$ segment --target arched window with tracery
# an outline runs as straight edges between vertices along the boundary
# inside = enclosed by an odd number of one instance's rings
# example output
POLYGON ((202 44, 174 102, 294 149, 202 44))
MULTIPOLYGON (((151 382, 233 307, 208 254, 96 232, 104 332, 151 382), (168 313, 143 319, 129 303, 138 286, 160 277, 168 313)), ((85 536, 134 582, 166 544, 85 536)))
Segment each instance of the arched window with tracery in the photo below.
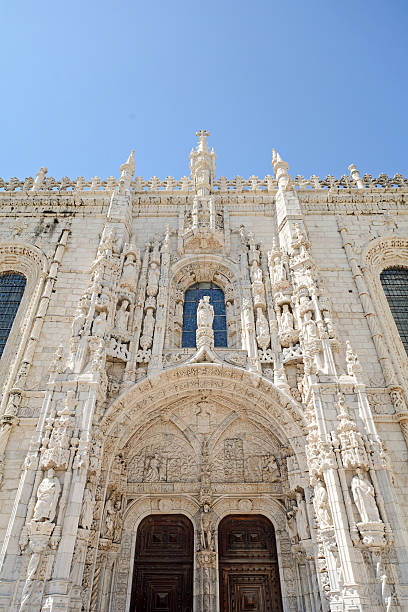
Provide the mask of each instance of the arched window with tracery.
POLYGON ((400 268, 394 267, 384 269, 380 275, 381 283, 402 342, 408 355, 408 268, 400 268))
POLYGON ((0 274, 0 358, 3 352, 23 295, 26 284, 26 279, 24 275, 11 271, 0 274))
POLYGON ((224 292, 215 284, 211 282, 202 282, 194 284, 185 291, 184 301, 182 339, 182 347, 196 347, 197 311, 199 300, 205 296, 210 296, 210 302, 214 309, 214 319, 213 323, 214 337, 214 347, 227 347, 227 337, 226 314, 224 292))

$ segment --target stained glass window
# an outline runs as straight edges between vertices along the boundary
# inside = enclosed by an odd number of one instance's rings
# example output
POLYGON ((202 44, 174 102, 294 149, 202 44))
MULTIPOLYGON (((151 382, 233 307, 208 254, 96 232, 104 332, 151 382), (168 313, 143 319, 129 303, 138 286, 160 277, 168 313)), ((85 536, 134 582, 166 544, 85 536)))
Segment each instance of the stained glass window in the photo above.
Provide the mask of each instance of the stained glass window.
POLYGON ((405 349, 408 355, 408 268, 388 268, 383 271, 380 276, 382 285, 391 311, 405 349))
POLYGON ((12 326, 25 289, 26 281, 25 277, 20 274, 12 272, 6 272, 0 276, 0 358, 3 353, 4 348, 12 326))
POLYGON ((214 310, 214 319, 213 323, 214 337, 214 347, 227 347, 227 340, 226 317, 224 294, 222 290, 215 284, 208 282, 200 282, 190 287, 185 293, 183 317, 182 347, 196 347, 197 312, 198 304, 201 298, 208 295, 214 310))

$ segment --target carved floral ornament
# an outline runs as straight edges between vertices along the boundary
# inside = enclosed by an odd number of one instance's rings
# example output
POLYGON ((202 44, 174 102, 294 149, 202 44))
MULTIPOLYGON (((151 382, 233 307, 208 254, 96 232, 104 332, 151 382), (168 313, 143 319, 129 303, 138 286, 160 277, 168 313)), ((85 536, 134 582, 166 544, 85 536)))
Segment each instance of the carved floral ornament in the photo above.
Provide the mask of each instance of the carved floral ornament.
POLYGON ((218 256, 212 255, 206 255, 204 256, 188 256, 179 261, 173 266, 172 273, 172 277, 170 283, 173 294, 179 292, 183 294, 191 285, 197 282, 213 282, 219 286, 224 292, 227 300, 229 294, 237 300, 238 296, 234 294, 234 285, 239 277, 238 271, 235 265, 218 256))
POLYGON ((252 419, 273 430, 278 438, 285 443, 296 437, 300 438, 305 435, 305 424, 299 408, 293 400, 281 392, 269 380, 236 368, 220 365, 202 363, 189 366, 183 366, 157 375, 134 386, 117 399, 107 411, 100 424, 101 430, 105 436, 114 436, 116 450, 124 447, 130 437, 143 425, 162 417, 171 406, 186 400, 190 396, 206 393, 209 398, 213 392, 218 401, 224 399, 234 411, 250 415, 252 419))

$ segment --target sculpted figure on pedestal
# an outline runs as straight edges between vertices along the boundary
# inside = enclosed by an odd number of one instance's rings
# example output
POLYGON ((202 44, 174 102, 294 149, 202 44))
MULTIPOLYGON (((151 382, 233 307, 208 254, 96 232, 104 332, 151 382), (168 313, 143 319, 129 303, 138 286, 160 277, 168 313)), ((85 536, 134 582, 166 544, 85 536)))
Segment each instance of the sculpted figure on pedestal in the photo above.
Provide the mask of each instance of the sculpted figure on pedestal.
POLYGON ((324 485, 321 480, 318 480, 315 486, 315 491, 313 503, 319 523, 321 529, 327 529, 333 527, 333 521, 331 513, 328 502, 328 496, 327 491, 324 485))
POLYGON ((298 538, 297 524, 296 517, 295 518, 296 511, 294 509, 287 511, 286 520, 287 529, 289 536, 290 540, 292 544, 296 543, 298 538))
POLYGON ((129 316, 129 312, 127 309, 129 305, 129 301, 125 299, 122 301, 120 306, 116 313, 115 318, 115 327, 122 330, 126 331, 127 329, 129 316))
POLYGON ((104 337, 107 325, 106 316, 106 314, 103 310, 95 319, 93 323, 92 330, 92 335, 95 336, 102 338, 104 337))
POLYGON ((214 316, 214 310, 212 306, 209 301, 210 300, 209 296, 205 296, 201 298, 197 309, 197 328, 204 327, 212 327, 214 316))
POLYGON ((356 473, 351 482, 351 488, 354 500, 361 518, 361 522, 365 523, 376 522, 381 522, 375 498, 374 488, 365 477, 363 471, 357 468, 356 473))
POLYGON ((213 532, 214 526, 213 521, 211 515, 210 508, 208 504, 204 504, 200 519, 200 536, 201 550, 205 550, 214 551, 214 541, 213 532))
POLYGON ((303 328, 305 340, 311 342, 318 339, 318 334, 317 327, 315 322, 312 318, 312 311, 307 311, 304 316, 303 328))
POLYGON ((94 508, 96 503, 92 496, 91 490, 87 486, 84 491, 82 506, 79 523, 83 529, 90 529, 92 524, 94 508))
POLYGON ((134 253, 129 253, 126 257, 123 267, 122 276, 122 280, 127 280, 134 281, 136 273, 136 259, 134 253))
POLYGON ((298 534, 301 540, 306 540, 310 538, 310 534, 309 530, 307 514, 306 509, 306 503, 301 493, 297 493, 297 498, 296 521, 298 534))
POLYGON ((275 284, 287 280, 287 275, 284 263, 277 257, 274 260, 273 279, 275 284))
POLYGON ((294 327, 293 326, 294 319, 292 314, 289 309, 289 305, 287 304, 283 304, 281 318, 281 325, 282 331, 288 332, 293 331, 294 327))
POLYGON ((37 522, 48 521, 52 522, 55 517, 57 504, 61 489, 61 486, 59 481, 55 474, 53 469, 49 469, 46 476, 44 477, 37 490, 37 501, 34 508, 33 521, 37 522))

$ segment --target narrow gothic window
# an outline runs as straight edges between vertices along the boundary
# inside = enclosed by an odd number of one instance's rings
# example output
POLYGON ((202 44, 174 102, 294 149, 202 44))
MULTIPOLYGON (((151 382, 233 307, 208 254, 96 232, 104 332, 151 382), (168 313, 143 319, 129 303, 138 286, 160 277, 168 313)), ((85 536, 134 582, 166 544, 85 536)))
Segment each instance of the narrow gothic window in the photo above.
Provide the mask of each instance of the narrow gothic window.
POLYGON ((392 314, 405 349, 408 355, 408 268, 388 268, 383 271, 380 276, 382 285, 392 314))
POLYGON ((26 283, 26 278, 20 274, 12 272, 6 272, 0 276, 0 358, 3 353, 4 348, 18 309, 20 303, 23 295, 26 283))
POLYGON ((196 347, 197 311, 198 303, 203 296, 209 296, 212 305, 214 309, 214 319, 213 323, 214 337, 214 347, 227 347, 226 313, 225 306, 224 293, 217 285, 207 282, 200 282, 190 287, 185 293, 183 317, 182 347, 196 347))

